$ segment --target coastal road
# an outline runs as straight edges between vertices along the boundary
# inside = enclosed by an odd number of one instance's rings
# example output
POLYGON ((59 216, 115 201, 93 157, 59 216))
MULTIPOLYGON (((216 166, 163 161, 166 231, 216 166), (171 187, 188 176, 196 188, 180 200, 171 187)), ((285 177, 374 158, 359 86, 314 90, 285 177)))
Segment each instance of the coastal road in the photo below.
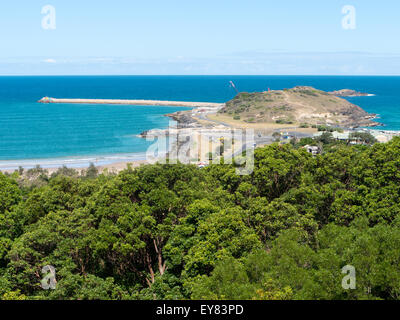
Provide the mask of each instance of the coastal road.
POLYGON ((226 123, 216 120, 209 119, 207 116, 207 115, 212 114, 216 114, 216 112, 208 112, 210 113, 206 113, 198 114, 200 115, 195 117, 197 117, 202 120, 203 120, 215 123, 215 124, 220 125, 227 127, 232 127, 226 123))

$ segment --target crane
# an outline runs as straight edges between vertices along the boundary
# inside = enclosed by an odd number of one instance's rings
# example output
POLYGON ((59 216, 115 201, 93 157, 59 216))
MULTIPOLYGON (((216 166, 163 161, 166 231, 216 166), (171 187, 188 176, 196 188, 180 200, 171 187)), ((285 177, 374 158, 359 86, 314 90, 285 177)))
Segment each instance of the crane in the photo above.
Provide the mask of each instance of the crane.
POLYGON ((235 90, 238 95, 239 93, 239 92, 234 83, 232 82, 234 81, 229 81, 230 87, 231 87, 235 90))

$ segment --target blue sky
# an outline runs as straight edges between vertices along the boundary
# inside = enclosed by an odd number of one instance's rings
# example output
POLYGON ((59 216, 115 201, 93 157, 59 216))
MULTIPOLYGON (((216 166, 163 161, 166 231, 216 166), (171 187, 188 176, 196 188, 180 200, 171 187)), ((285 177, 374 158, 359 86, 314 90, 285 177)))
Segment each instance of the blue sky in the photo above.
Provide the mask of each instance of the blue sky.
POLYGON ((28 0, 15 0, 0 2, 0 75, 36 74, 243 74, 289 74, 400 75, 400 2, 396 0, 375 1, 371 0, 278 0, 248 0, 244 1, 208 0, 146 0, 106 0, 48 0, 44 1, 28 0), (342 8, 346 5, 353 5, 356 10, 356 29, 348 30, 342 29, 342 8), (46 5, 52 5, 56 11, 56 30, 42 29, 42 8, 46 5))

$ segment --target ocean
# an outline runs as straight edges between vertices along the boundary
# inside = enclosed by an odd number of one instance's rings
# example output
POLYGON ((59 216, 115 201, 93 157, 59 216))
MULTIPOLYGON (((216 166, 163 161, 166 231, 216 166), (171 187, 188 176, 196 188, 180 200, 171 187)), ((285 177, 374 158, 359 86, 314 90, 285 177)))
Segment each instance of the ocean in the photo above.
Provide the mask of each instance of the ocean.
POLYGON ((14 168, 21 164, 27 167, 41 164, 49 167, 64 164, 71 166, 80 166, 92 162, 103 164, 117 161, 143 159, 145 151, 152 142, 136 137, 141 132, 149 129, 167 127, 170 120, 163 114, 189 109, 181 107, 55 104, 41 104, 36 101, 45 96, 60 98, 140 99, 211 102, 225 102, 235 97, 235 90, 229 86, 229 81, 233 81, 239 91, 260 91, 289 88, 299 85, 313 86, 318 89, 329 91, 346 88, 368 93, 375 96, 346 98, 351 102, 358 105, 368 112, 379 114, 379 121, 385 125, 381 128, 387 130, 400 130, 400 77, 344 76, 17 76, 13 77, 3 76, 0 80, 0 168, 14 168))

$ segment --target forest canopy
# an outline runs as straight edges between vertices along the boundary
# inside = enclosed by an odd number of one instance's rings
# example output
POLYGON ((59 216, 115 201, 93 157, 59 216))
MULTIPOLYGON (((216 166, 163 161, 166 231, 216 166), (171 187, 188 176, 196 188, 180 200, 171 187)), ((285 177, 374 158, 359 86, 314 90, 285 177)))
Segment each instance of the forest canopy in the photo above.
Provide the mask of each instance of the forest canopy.
POLYGON ((135 169, 129 168, 117 174, 104 172, 99 174, 93 167, 84 175, 79 175, 74 169, 62 168, 50 177, 40 167, 27 173, 22 170, 7 175, 0 173, 0 298, 5 299, 254 299, 269 300, 292 299, 400 299, 400 138, 395 138, 389 143, 364 146, 335 145, 325 149, 325 153, 313 156, 299 145, 281 145, 277 143, 255 150, 255 169, 251 175, 239 176, 232 165, 213 165, 200 169, 193 165, 145 165, 135 169), (55 266, 56 274, 56 289, 44 290, 41 286, 42 268, 47 265, 55 266), (344 289, 342 268, 347 265, 355 266, 356 274, 356 289, 344 289))

